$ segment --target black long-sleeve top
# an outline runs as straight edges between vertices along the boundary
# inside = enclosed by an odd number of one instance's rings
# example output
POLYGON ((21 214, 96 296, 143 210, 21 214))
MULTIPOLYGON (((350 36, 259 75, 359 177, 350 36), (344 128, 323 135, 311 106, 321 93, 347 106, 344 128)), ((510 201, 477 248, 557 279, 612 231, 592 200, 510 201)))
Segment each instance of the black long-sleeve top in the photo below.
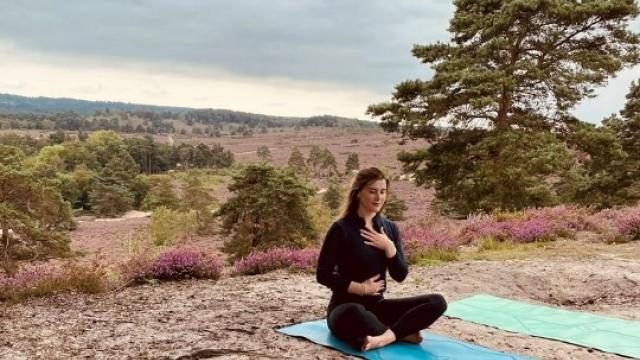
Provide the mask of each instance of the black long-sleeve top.
POLYGON ((398 282, 404 281, 408 273, 408 267, 403 253, 399 231, 394 223, 377 213, 372 220, 374 230, 380 232, 383 227, 386 234, 395 245, 397 252, 392 258, 387 258, 383 250, 378 249, 365 243, 366 239, 361 236, 360 229, 365 229, 365 221, 356 214, 352 214, 335 222, 329 228, 320 252, 316 275, 317 281, 331 289, 333 293, 328 308, 330 312, 337 305, 347 302, 353 302, 364 303, 381 300, 384 295, 374 296, 362 296, 348 293, 347 289, 351 281, 362 282, 378 274, 385 282, 386 291, 386 274, 387 268, 391 277, 398 282))

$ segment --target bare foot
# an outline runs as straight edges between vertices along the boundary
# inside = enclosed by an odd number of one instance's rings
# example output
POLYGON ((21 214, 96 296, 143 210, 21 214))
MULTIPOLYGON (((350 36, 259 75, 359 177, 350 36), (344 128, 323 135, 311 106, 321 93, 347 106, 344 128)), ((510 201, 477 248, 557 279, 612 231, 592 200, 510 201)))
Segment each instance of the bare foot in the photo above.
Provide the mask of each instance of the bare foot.
POLYGON ((366 337, 362 346, 362 351, 366 351, 375 349, 383 347, 395 341, 396 339, 395 335, 389 328, 386 332, 378 336, 368 336, 366 337))
POLYGON ((418 344, 422 342, 423 341, 423 337, 421 336, 419 332, 408 335, 400 340, 400 341, 405 342, 416 344, 418 344))

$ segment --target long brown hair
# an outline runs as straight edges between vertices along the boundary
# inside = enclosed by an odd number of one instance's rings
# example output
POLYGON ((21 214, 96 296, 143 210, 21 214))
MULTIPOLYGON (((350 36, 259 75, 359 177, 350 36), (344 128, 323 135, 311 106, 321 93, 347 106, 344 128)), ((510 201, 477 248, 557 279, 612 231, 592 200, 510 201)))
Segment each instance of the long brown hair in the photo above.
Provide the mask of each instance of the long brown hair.
POLYGON ((357 197, 358 194, 370 181, 385 180, 387 188, 387 193, 389 190, 390 182, 381 170, 375 167, 370 167, 359 171, 351 183, 350 191, 344 203, 342 204, 338 219, 342 219, 351 214, 355 214, 357 212, 359 205, 359 201, 357 197))

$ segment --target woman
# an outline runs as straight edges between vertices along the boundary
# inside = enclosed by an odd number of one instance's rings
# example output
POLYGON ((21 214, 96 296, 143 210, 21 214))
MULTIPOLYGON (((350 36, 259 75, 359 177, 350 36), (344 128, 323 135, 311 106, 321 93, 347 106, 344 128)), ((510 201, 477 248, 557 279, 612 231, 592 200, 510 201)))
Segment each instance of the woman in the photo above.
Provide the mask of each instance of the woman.
POLYGON ((349 195, 337 220, 329 228, 320 253, 317 270, 317 281, 333 290, 327 310, 328 327, 336 337, 363 351, 379 348, 398 340, 414 343, 421 342, 420 330, 425 329, 438 319, 446 310, 446 301, 441 295, 433 294, 400 299, 384 299, 383 294, 386 288, 386 270, 399 283, 408 275, 408 267, 402 251, 398 227, 380 214, 384 206, 390 182, 379 169, 373 167, 359 171, 352 184, 349 195))

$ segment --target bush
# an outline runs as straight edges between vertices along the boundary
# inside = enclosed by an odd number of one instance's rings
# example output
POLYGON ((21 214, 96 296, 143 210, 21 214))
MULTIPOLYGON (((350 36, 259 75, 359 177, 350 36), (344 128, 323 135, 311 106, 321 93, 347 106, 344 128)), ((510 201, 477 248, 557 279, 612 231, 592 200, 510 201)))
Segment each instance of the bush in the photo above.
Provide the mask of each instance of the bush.
POLYGON ((328 188, 326 190, 322 195, 322 200, 327 206, 331 210, 332 215, 336 216, 343 199, 343 195, 344 191, 340 183, 340 179, 336 177, 330 179, 328 188))
POLYGON ((172 179, 168 176, 164 176, 156 176, 150 177, 147 181, 148 191, 142 203, 142 210, 153 210, 162 206, 171 209, 177 209, 179 206, 179 201, 175 194, 172 179))
POLYGON ((585 230, 587 226, 586 220, 591 213, 589 209, 575 206, 576 205, 557 205, 559 206, 527 209, 522 213, 525 220, 537 219, 548 222, 554 225, 555 229, 554 230, 558 236, 574 236, 575 232, 585 230))
POLYGON ((542 219, 532 219, 521 221, 497 221, 490 217, 484 217, 478 220, 474 220, 462 230, 462 236, 465 243, 469 243, 484 239, 491 238, 497 241, 506 241, 511 240, 515 242, 525 243, 540 240, 550 240, 555 239, 556 227, 551 223, 542 219))
POLYGON ((491 238, 497 241, 505 241, 509 240, 519 243, 523 243, 543 240, 553 240, 558 237, 574 237, 576 232, 586 229, 587 225, 588 210, 584 208, 579 208, 572 205, 559 205, 561 206, 532 209, 509 213, 501 212, 496 212, 490 216, 471 217, 468 221, 467 225, 463 228, 461 237, 466 244, 483 239, 491 238))
POLYGON ((198 223, 195 211, 187 212, 182 212, 165 208, 166 207, 158 207, 153 213, 149 225, 149 231, 153 244, 157 246, 171 245, 179 238, 191 237, 198 230, 198 223))
POLYGON ((234 265, 235 273, 245 275, 261 274, 280 269, 288 269, 293 271, 314 272, 316 267, 319 254, 319 250, 315 248, 298 249, 280 248, 274 248, 264 252, 253 252, 247 256, 235 262, 234 265))
POLYGON ((214 218, 212 214, 212 210, 217 204, 216 199, 210 194, 200 176, 194 172, 189 172, 184 180, 184 185, 182 191, 182 197, 180 201, 180 208, 184 211, 193 211, 195 214, 195 218, 198 228, 197 230, 199 234, 206 234, 214 232, 214 218))
POLYGON ((92 211, 99 217, 116 217, 121 215, 132 208, 134 201, 134 196, 126 187, 119 185, 109 185, 98 183, 93 188, 89 194, 89 199, 92 211))
POLYGON ((415 263, 422 259, 427 259, 447 261, 451 261, 457 259, 458 249, 458 242, 455 237, 446 234, 438 231, 427 228, 414 225, 409 225, 401 229, 402 237, 404 242, 403 247, 405 255, 409 263, 415 263))
POLYGON ((104 268, 96 264, 89 266, 69 263, 59 268, 45 265, 37 266, 10 276, 0 272, 0 301, 19 301, 28 298, 50 296, 58 293, 76 291, 76 292, 93 294, 106 291, 109 287, 109 285, 104 268))
POLYGON ((271 155, 272 157, 270 150, 267 146, 263 145, 257 148, 257 157, 264 161, 268 161, 271 160, 271 155))
POLYGON ((404 220, 404 212, 408 209, 405 203, 405 201, 397 197, 396 195, 392 193, 388 197, 384 206, 383 213, 387 218, 393 221, 400 221, 404 220))
POLYGON ((605 209, 591 216, 586 220, 588 229, 599 233, 603 235, 603 239, 607 242, 623 242, 636 240, 640 240, 640 207, 630 207, 632 208, 610 209, 605 209))
POLYGON ((201 252, 187 248, 177 248, 161 253, 153 259, 147 255, 139 255, 132 258, 121 266, 122 278, 126 285, 141 284, 151 281, 174 281, 186 279, 219 279, 222 269, 222 262, 216 256, 208 256, 201 252))
MULTIPOLYGON (((308 205, 307 210, 311 219, 313 228, 316 229, 321 229, 325 230, 329 228, 332 223, 335 219, 330 209, 323 203, 321 199, 315 197, 310 200, 308 205)), ((321 244, 323 240, 321 237, 316 240, 321 244)))
POLYGON ((300 175, 304 174, 307 170, 304 157, 300 151, 297 147, 294 147, 292 151, 288 160, 288 165, 293 168, 296 173, 300 175))

